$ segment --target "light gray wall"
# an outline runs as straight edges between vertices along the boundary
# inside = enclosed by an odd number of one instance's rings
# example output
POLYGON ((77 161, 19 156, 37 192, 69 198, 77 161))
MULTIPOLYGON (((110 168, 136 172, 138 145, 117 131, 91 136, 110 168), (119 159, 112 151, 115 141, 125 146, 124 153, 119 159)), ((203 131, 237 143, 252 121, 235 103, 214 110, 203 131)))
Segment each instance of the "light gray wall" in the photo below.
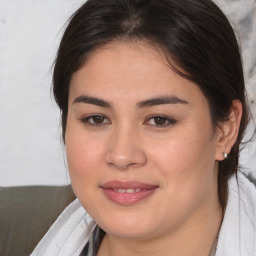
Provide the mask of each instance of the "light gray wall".
MULTIPOLYGON (((61 28, 72 12, 80 6, 83 0, 0 0, 0 186, 36 184, 67 184, 69 180, 65 163, 64 150, 60 141, 59 114, 50 92, 51 80, 51 67, 62 32, 61 28)), ((245 67, 246 81, 252 108, 255 109, 256 93, 256 9, 254 0, 219 0, 218 2, 225 12, 229 14, 241 37, 245 67)), ((248 171, 256 170, 256 142, 249 144, 242 155, 241 163, 245 165, 248 171)))
POLYGON ((51 68, 62 32, 61 28, 72 13, 76 9, 82 4, 83 0, 75 0, 71 1, 63 0, 0 0, 0 185, 47 184, 64 184, 69 182, 67 171, 64 164, 64 155, 60 141, 59 113, 50 92, 51 82, 51 68))

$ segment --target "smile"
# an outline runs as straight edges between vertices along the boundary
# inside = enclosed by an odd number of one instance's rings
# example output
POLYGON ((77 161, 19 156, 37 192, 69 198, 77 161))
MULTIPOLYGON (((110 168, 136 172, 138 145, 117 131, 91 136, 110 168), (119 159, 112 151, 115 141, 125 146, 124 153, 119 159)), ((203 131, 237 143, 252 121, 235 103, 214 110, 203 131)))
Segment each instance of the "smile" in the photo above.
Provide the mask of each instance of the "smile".
POLYGON ((134 188, 130 188, 126 189, 120 188, 122 189, 112 189, 116 192, 121 193, 135 193, 139 192, 143 190, 146 190, 144 189, 134 188))
POLYGON ((111 201, 117 204, 119 204, 125 206, 129 206, 139 202, 149 197, 150 196, 157 190, 158 186, 154 185, 146 184, 134 181, 125 182, 117 181, 111 181, 99 187, 102 189, 102 190, 105 196, 111 201))

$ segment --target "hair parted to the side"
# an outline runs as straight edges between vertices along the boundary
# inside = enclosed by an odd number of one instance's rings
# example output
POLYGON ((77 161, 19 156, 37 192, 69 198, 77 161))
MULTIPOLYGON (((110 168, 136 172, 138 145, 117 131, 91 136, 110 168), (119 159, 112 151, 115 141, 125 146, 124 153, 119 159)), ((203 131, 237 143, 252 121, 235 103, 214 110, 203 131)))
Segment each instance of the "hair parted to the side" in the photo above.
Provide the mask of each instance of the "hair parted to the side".
POLYGON ((211 0, 94 0, 88 0, 72 16, 61 41, 55 64, 53 78, 53 90, 56 101, 61 111, 62 118, 63 140, 65 136, 68 108, 69 85, 73 73, 82 67, 90 53, 101 46, 112 41, 124 40, 129 41, 144 40, 161 48, 174 65, 170 64, 171 68, 180 75, 192 81, 199 87, 206 97, 209 103, 213 127, 228 119, 232 100, 237 99, 241 101, 243 109, 243 113, 238 138, 227 159, 219 163, 218 185, 220 202, 224 208, 226 202, 227 186, 228 179, 237 172, 238 166, 239 147, 248 121, 248 111, 245 94, 244 78, 240 53, 237 41, 233 30, 225 15, 211 0))

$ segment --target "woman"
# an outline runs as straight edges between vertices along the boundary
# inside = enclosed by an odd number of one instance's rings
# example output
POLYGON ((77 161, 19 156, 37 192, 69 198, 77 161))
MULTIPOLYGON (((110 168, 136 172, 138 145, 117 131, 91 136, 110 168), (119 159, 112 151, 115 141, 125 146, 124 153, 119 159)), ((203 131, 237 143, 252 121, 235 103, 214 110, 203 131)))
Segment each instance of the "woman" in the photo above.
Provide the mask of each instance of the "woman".
POLYGON ((240 53, 234 33, 227 19, 217 6, 210 0, 88 0, 72 17, 62 39, 56 59, 53 78, 55 99, 62 113, 63 138, 66 146, 68 165, 73 189, 78 198, 61 215, 31 255, 96 255, 100 256, 117 255, 202 255, 235 256, 256 255, 255 203, 256 193, 254 186, 241 173, 237 173, 239 147, 248 119, 248 115, 240 53))

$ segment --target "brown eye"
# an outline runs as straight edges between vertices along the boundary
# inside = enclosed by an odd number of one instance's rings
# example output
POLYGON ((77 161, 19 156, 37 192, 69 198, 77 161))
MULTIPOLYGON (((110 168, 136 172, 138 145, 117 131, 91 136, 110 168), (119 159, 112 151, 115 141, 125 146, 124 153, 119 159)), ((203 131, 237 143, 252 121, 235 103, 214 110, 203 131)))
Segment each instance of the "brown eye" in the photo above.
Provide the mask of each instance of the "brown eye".
POLYGON ((167 121, 167 119, 163 117, 154 117, 154 123, 157 125, 165 125, 167 121))
POLYGON ((93 123, 97 124, 101 124, 104 123, 105 118, 102 116, 93 116, 92 119, 93 123))
POLYGON ((153 126, 161 128, 162 127, 166 127, 172 125, 174 125, 177 121, 169 117, 163 116, 151 116, 150 119, 149 117, 145 123, 150 125, 153 126))
POLYGON ((110 120, 106 117, 103 115, 99 115, 95 114, 95 115, 88 116, 84 118, 80 119, 83 124, 92 126, 99 127, 106 125, 111 124, 110 120))

